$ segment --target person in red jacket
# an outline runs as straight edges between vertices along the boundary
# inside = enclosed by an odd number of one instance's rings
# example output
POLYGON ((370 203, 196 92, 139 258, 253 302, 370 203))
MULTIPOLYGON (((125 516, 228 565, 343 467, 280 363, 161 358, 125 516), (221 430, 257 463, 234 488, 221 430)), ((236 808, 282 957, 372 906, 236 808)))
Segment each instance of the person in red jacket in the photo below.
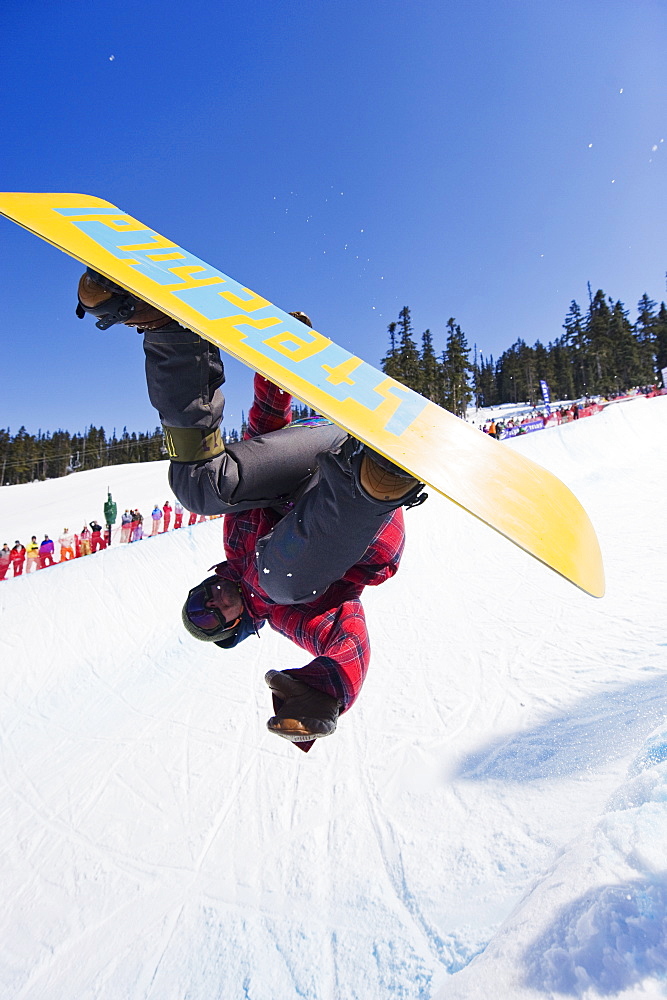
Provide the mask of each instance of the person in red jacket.
POLYGON ((22 575, 24 565, 26 558, 26 550, 20 541, 16 540, 10 552, 10 558, 14 577, 22 575))
POLYGON ((95 553, 99 550, 104 550, 106 547, 106 542, 103 536, 103 527, 95 520, 92 522, 88 522, 91 530, 90 545, 91 552, 95 553))
POLYGON ((168 531, 171 519, 172 507, 168 501, 166 501, 162 509, 163 511, 163 527, 162 529, 163 533, 168 531))
MULTIPOLYGON (((405 542, 402 508, 423 502, 422 484, 328 421, 291 426, 291 397, 265 378, 255 375, 254 396, 244 441, 224 446, 220 430, 224 401, 220 390, 225 373, 218 349, 89 269, 79 283, 79 308, 100 317, 125 316, 124 322, 143 331, 149 396, 160 415, 171 462, 169 475, 172 491, 189 510, 200 515, 224 514, 224 559, 207 578, 190 590, 182 612, 183 624, 193 637, 229 649, 260 630, 265 622, 305 650, 312 658, 302 669, 268 670, 265 679, 273 695, 274 714, 266 723, 270 731, 308 750, 314 739, 334 733, 339 714, 348 710, 357 698, 369 665, 370 651, 361 597, 364 586, 380 584, 396 573, 405 542), (135 310, 130 319, 123 307, 129 303, 135 310)), ((291 314, 311 327, 305 313, 291 314)))

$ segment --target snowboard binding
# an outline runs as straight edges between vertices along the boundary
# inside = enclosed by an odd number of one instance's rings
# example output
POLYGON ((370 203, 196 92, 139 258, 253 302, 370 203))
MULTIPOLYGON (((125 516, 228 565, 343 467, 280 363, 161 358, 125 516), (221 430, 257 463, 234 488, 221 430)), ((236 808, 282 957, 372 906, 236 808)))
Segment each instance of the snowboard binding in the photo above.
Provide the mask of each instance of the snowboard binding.
POLYGON ((88 268, 79 281, 76 314, 81 320, 87 313, 97 317, 96 327, 104 331, 117 324, 137 327, 140 331, 158 329, 174 322, 171 318, 91 268, 88 268))

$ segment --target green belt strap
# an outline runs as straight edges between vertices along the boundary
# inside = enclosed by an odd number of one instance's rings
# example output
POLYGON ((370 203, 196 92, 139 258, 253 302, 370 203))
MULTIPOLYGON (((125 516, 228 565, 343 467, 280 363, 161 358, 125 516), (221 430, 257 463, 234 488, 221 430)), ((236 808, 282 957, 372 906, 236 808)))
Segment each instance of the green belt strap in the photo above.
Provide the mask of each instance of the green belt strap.
POLYGON ((190 462, 205 461, 224 453, 225 448, 220 429, 208 430, 197 428, 186 428, 168 427, 163 425, 164 436, 169 458, 172 461, 185 463, 190 462))

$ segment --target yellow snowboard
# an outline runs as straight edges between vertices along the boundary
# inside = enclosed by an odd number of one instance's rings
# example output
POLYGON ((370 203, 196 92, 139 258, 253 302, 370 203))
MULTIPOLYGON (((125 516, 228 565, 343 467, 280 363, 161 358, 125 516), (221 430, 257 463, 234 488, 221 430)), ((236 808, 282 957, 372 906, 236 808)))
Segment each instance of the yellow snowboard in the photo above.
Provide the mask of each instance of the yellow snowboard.
POLYGON ((0 193, 0 213, 136 294, 269 379, 477 517, 543 563, 595 597, 604 594, 604 574, 598 540, 586 512, 568 488, 552 474, 369 365, 213 267, 105 201, 83 194, 0 193))

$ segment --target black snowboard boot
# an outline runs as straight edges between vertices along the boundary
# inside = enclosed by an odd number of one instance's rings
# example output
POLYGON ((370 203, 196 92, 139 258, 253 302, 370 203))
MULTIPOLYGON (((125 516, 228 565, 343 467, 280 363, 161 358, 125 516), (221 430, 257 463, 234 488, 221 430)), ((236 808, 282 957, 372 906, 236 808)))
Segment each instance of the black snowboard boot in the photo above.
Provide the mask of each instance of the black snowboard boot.
POLYGON ((267 728, 277 735, 296 743, 301 743, 332 734, 335 730, 339 713, 339 704, 337 699, 323 692, 319 691, 283 672, 270 669, 264 677, 274 696, 274 707, 277 713, 267 721, 267 728))

